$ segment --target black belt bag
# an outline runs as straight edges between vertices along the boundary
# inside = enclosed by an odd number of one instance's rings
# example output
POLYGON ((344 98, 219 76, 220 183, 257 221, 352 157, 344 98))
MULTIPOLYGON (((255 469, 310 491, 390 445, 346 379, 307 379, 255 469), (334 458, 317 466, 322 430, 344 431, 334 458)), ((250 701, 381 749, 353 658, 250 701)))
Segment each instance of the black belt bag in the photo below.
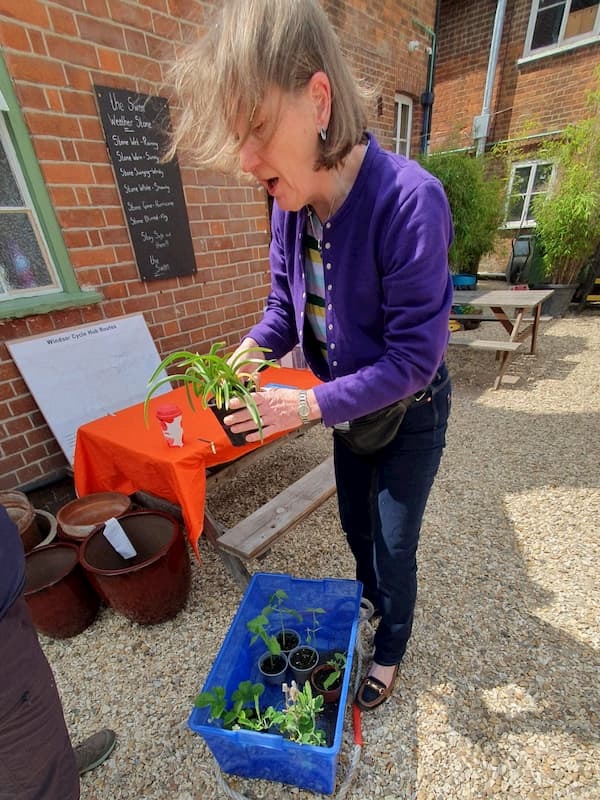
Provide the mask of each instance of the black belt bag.
POLYGON ((389 444, 397 434, 406 412, 412 403, 424 396, 425 391, 417 395, 413 395, 395 402, 377 411, 367 414, 349 422, 334 425, 335 434, 354 452, 360 455, 371 455, 389 444))

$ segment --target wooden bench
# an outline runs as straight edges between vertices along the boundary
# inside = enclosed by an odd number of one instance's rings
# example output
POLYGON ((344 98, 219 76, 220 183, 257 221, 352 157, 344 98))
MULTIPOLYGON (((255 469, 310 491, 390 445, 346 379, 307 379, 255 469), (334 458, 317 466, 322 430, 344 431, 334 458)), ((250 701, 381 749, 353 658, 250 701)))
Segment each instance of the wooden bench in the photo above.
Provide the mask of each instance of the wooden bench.
MULTIPOLYGON (((460 322, 462 320, 477 320, 483 322, 498 322, 498 317, 492 313, 487 312, 475 313, 460 313, 452 311, 449 318, 452 320, 460 322)), ((541 315, 539 321, 540 322, 549 322, 553 320, 553 317, 548 315, 541 315)), ((533 322, 535 318, 531 314, 523 317, 523 323, 529 323, 533 322)), ((510 315, 506 317, 512 321, 516 320, 516 315, 510 315)))
POLYGON ((468 347, 476 349, 510 352, 515 352, 522 346, 522 342, 513 342, 506 340, 497 340, 475 339, 471 340, 463 339, 451 333, 449 344, 468 347))
POLYGON ((331 456, 285 489, 250 515, 229 529, 225 529, 212 518, 209 512, 205 511, 205 532, 217 551, 233 577, 243 590, 248 583, 250 576, 243 562, 263 557, 283 534, 310 514, 326 500, 334 494, 336 489, 333 462, 333 457, 331 456))
POLYGON ((521 348, 522 342, 506 340, 464 339, 459 335, 451 334, 449 341, 449 345, 456 345, 476 349, 491 351, 496 352, 496 357, 500 362, 497 374, 493 384, 494 389, 498 389, 508 366, 509 361, 512 354, 521 348))

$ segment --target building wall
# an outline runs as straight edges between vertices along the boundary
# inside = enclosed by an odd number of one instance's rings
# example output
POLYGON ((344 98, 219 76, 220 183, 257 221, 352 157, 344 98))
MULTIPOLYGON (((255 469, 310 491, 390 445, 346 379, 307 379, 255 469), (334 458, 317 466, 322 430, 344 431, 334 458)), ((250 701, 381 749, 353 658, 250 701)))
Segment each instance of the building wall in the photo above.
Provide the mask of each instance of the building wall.
MULTIPOLYGON (((523 54, 532 0, 508 0, 491 107, 492 115, 489 142, 556 131, 585 115, 585 99, 593 84, 593 70, 600 60, 600 42, 532 60, 522 64, 517 63, 523 54)), ((496 5, 496 0, 441 0, 437 58, 435 70, 435 102, 433 112, 431 150, 449 149, 472 146, 472 119, 481 112, 496 5)))
MULTIPOLYGON (((96 105, 93 83, 151 94, 164 94, 165 67, 178 44, 201 30, 203 9, 210 4, 195 0, 26 0, 0 0, 0 39, 3 54, 80 288, 99 290, 104 298, 99 304, 0 321, 0 489, 29 488, 61 475, 67 463, 6 348, 5 341, 142 312, 161 355, 181 347, 202 348, 221 338, 233 345, 259 317, 268 289, 268 211, 263 191, 218 176, 201 173, 182 163, 182 175, 197 268, 194 276, 147 282, 140 280, 96 105)), ((338 30, 343 47, 358 75, 377 85, 381 102, 374 104, 371 127, 386 148, 391 146, 395 91, 414 97, 413 148, 418 149, 421 120, 419 98, 426 82, 428 37, 415 22, 414 3, 390 0, 330 0, 324 4, 338 30), (419 40, 423 46, 417 52, 409 52, 408 41, 419 40)), ((419 2, 419 21, 430 28, 434 25, 435 0, 419 2)))

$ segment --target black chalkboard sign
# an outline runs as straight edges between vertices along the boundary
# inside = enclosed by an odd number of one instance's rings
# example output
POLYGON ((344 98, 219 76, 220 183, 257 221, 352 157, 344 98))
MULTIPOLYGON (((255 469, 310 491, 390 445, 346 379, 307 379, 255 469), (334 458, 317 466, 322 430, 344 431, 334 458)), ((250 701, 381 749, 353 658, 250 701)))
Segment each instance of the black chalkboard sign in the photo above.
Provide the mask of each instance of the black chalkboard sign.
POLYGON ((195 260, 179 167, 177 160, 161 163, 170 124, 168 104, 165 98, 124 90, 94 85, 107 145, 114 168, 117 182, 141 278, 146 281, 196 273, 195 260))

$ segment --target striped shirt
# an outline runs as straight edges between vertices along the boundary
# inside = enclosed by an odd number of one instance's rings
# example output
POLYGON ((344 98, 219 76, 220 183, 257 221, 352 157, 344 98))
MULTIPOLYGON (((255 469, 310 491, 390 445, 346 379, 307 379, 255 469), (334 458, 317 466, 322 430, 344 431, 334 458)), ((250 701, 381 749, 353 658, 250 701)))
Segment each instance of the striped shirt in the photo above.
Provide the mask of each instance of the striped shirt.
POLYGON ((322 235, 322 225, 315 212, 311 209, 308 213, 303 245, 306 287, 306 300, 305 315, 314 333, 322 354, 326 362, 328 358, 326 342, 324 273, 320 247, 322 235))

